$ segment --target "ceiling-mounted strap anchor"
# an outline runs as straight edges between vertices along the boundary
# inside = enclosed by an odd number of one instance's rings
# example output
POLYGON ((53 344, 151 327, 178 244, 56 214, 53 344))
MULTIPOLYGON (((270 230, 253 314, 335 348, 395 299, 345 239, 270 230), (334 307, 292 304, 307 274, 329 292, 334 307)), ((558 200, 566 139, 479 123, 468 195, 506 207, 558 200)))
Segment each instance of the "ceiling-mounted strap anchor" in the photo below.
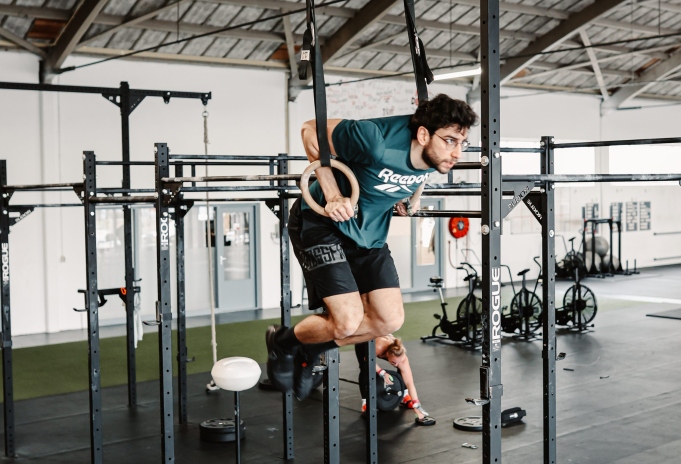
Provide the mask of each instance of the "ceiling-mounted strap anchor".
MULTIPOLYGON (((299 67, 298 68, 299 79, 302 81, 308 80, 308 70, 312 55, 311 51, 313 46, 313 34, 310 28, 305 30, 303 37, 303 42, 301 50, 299 67)), ((312 29, 313 27, 311 24, 310 26, 312 29)))

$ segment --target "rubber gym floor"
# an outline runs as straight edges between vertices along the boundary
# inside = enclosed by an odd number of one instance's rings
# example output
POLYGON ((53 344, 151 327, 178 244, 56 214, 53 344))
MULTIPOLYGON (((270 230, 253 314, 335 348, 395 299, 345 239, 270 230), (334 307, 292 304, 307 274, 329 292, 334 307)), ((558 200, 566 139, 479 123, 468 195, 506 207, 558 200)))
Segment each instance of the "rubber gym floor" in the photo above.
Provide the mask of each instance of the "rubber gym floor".
MULTIPOLYGON (((583 334, 558 332, 558 348, 568 356, 558 364, 557 387, 558 463, 588 463, 647 464, 678 463, 681 450, 681 320, 649 317, 645 315, 681 308, 681 267, 662 267, 643 271, 640 275, 584 280, 600 301, 593 332, 583 334)), ((421 343, 415 336, 427 334, 435 321, 430 314, 440 311, 438 301, 422 302, 418 333, 403 331, 420 398, 426 410, 438 420, 434 427, 415 427, 413 411, 401 410, 379 414, 379 462, 481 463, 481 449, 462 448, 463 442, 481 446, 481 432, 462 432, 451 427, 455 418, 480 414, 480 409, 466 404, 463 398, 478 395, 480 354, 435 342, 421 343)), ((45 369, 30 377, 30 381, 43 383, 44 391, 24 396, 36 396, 16 402, 18 462, 43 463, 90 463, 87 391, 49 395, 54 372, 45 369)), ((503 409, 519 406, 528 411, 523 423, 503 430, 503 460, 507 463, 542 463, 542 370, 540 341, 526 343, 506 338, 502 350, 503 409)), ((138 383, 139 405, 129 409, 125 384, 103 388, 105 462, 152 463, 160 462, 158 383, 153 380, 138 383)), ((233 396, 230 392, 206 394, 203 387, 210 378, 203 372, 189 376, 189 425, 175 425, 176 463, 234 462, 234 445, 205 443, 199 440, 198 423, 208 418, 231 417, 233 396)), ((246 429, 242 458, 243 463, 265 463, 282 462, 281 394, 255 388, 242 393, 241 406, 246 429)), ((322 393, 320 388, 307 401, 294 403, 295 463, 323 463, 323 436, 322 393)), ((360 398, 357 386, 341 381, 341 455, 343 463, 364 463, 364 423, 359 412, 360 398)), ((353 351, 341 352, 341 377, 356 379, 358 370, 353 351)), ((569 283, 559 281, 556 292, 560 299, 569 283)), ((57 357, 64 344, 47 347, 57 357)), ((16 361, 15 370, 17 377, 25 366, 16 361)), ((54 371, 63 369, 56 360, 54 371)), ((4 457, 0 462, 14 462, 4 457)))

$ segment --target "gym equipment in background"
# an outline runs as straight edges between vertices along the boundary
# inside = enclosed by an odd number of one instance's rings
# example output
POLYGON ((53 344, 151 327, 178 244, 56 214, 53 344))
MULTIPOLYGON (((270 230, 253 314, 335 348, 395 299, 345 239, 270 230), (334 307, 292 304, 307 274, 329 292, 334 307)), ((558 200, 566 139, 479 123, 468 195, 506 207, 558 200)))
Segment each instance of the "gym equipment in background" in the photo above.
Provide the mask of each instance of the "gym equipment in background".
POLYGON ((466 340, 460 346, 466 348, 476 350, 482 343, 482 324, 482 317, 483 311, 482 300, 474 294, 474 290, 478 286, 479 276, 475 269, 468 262, 461 262, 462 266, 456 268, 466 272, 466 276, 463 280, 468 283, 468 293, 460 303, 457 308, 457 321, 460 327, 464 329, 464 336, 466 340), (470 273, 466 267, 470 268, 470 273))
POLYGON ((527 415, 526 411, 519 407, 515 407, 502 411, 501 416, 501 426, 504 428, 522 423, 522 419, 527 415))
MULTIPOLYGON (((107 302, 106 296, 113 295, 118 295, 125 305, 126 299, 127 291, 126 287, 118 287, 116 288, 100 289, 99 288, 97 292, 98 296, 98 307, 104 306, 107 302)), ((134 294, 140 293, 140 286, 134 286, 133 289, 134 294)), ((86 312, 88 309, 81 309, 73 308, 74 311, 79 312, 86 312)), ((86 290, 82 289, 78 289, 78 293, 86 294, 86 290)), ((141 279, 135 281, 139 282, 141 279)))
POLYGON ((596 236, 595 238, 589 239, 586 240, 586 251, 588 252, 592 251, 593 245, 594 240, 595 242, 595 251, 601 258, 608 254, 609 250, 609 245, 608 241, 604 238, 600 236, 596 236))
POLYGON ((219 360, 215 363, 211 371, 214 383, 220 388, 234 392, 234 406, 235 415, 234 420, 224 419, 214 419, 206 421, 200 424, 200 435, 202 440, 210 442, 219 442, 236 441, 235 451, 237 464, 241 464, 241 439, 245 438, 245 428, 240 418, 240 392, 251 388, 256 385, 261 374, 261 370, 257 362, 252 359, 244 357, 230 357, 219 360), (239 427, 234 426, 239 423, 239 427))
MULTIPOLYGON (((482 431, 483 425, 482 416, 467 416, 465 417, 458 418, 453 421, 453 427, 462 431, 475 432, 482 431)), ((501 426, 505 428, 522 423, 522 419, 527 415, 526 411, 519 407, 515 407, 502 411, 501 416, 501 426)))
POLYGON ((597 303, 595 295, 592 290, 586 286, 581 284, 583 273, 580 273, 578 269, 575 269, 575 283, 570 287, 566 291, 563 298, 563 307, 556 309, 556 314, 555 319, 557 325, 566 326, 567 329, 574 330, 581 332, 587 331, 589 327, 594 327, 594 324, 589 325, 595 318, 597 311, 597 303))
MULTIPOLYGON (((391 375, 393 384, 389 386, 380 375, 376 375, 376 406, 378 410, 387 412, 396 409, 402 399, 403 393, 406 387, 403 379, 397 371, 390 370, 386 370, 386 375, 391 375)), ((367 383, 366 374, 361 370, 357 382, 346 378, 339 378, 339 380, 360 386, 360 388, 367 383)))
POLYGON ((612 276, 616 274, 627 275, 631 275, 631 272, 622 268, 621 249, 621 221, 610 218, 594 218, 592 219, 584 219, 584 226, 582 230, 582 249, 585 250, 584 255, 584 260, 587 272, 586 277, 594 277, 603 278, 612 276), (605 238, 596 236, 596 230, 598 224, 608 224, 610 237, 609 244, 605 238), (608 259, 608 264, 604 265, 601 259, 607 255, 614 256, 613 248, 614 232, 615 226, 617 230, 618 251, 616 259, 608 259), (590 228, 591 238, 587 241, 586 236, 588 228, 590 228), (595 242, 594 248, 590 245, 595 242))
POLYGON ((453 421, 453 427, 458 430, 472 432, 477 432, 482 431, 483 427, 483 423, 482 416, 467 416, 465 417, 458 418, 453 421))
POLYGON ((476 349, 480 346, 482 335, 482 301, 474 293, 478 278, 478 274, 470 264, 464 262, 458 269, 467 272, 464 281, 468 283, 468 294, 460 303, 457 308, 456 317, 453 321, 449 320, 446 308, 448 304, 445 300, 442 291, 443 280, 440 276, 431 277, 429 286, 439 293, 442 315, 436 313, 432 316, 439 321, 432 331, 431 335, 420 337, 423 342, 434 339, 441 340, 449 340, 464 348, 471 349, 476 349), (438 329, 442 330, 443 334, 437 334, 438 329), (470 272, 464 266, 471 268, 470 272))
MULTIPOLYGON (((501 327, 504 332, 511 334, 516 338, 522 338, 526 341, 530 341, 536 339, 535 335, 541 326, 543 308, 541 298, 535 293, 540 279, 536 280, 535 285, 532 291, 527 288, 526 277, 529 268, 520 271, 517 275, 522 278, 521 284, 521 288, 516 292, 510 267, 506 265, 501 265, 508 270, 510 279, 514 294, 510 305, 502 307, 501 327)), ((539 267, 539 276, 541 276, 542 270, 541 265, 538 261, 539 255, 532 259, 539 267)))
POLYGON ((599 254, 595 254, 591 252, 586 252, 585 257, 585 266, 587 270, 591 270, 590 273, 592 276, 601 278, 609 275, 602 271, 602 259, 599 254))
POLYGON ((464 238, 467 234, 469 230, 469 222, 468 218, 458 217, 451 217, 449 223, 448 228, 451 235, 456 239, 464 238))
POLYGON ((556 278, 573 279, 574 277, 574 272, 575 268, 579 269, 583 274, 586 270, 586 268, 583 257, 579 250, 575 251, 574 246, 574 241, 576 237, 569 238, 570 246, 570 250, 568 250, 565 242, 565 238, 561 235, 556 235, 562 238, 566 253, 566 255, 561 261, 556 263, 556 278))

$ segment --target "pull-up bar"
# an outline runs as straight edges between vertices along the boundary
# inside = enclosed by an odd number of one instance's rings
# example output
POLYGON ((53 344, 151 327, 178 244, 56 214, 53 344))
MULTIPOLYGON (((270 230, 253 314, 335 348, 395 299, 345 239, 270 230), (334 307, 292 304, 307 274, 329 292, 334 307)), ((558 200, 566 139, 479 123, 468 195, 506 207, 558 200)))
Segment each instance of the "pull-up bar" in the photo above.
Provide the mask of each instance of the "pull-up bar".
POLYGON ((508 175, 502 176, 502 181, 517 182, 533 182, 537 183, 550 182, 631 182, 656 181, 681 181, 681 174, 586 174, 582 175, 566 174, 542 174, 540 175, 508 175))
MULTIPOLYGON (((42 91, 72 93, 81 93, 102 94, 105 98, 114 97, 120 97, 125 91, 121 88, 97 87, 79 86, 40 84, 19 83, 9 82, 0 82, 0 89, 15 90, 42 91)), ((139 89, 127 89, 130 96, 137 97, 162 97, 166 103, 172 98, 181 98, 200 99, 205 106, 212 97, 212 92, 196 92, 170 91, 139 89)))
POLYGON ((48 190, 54 188, 69 188, 82 187, 84 183, 65 183, 43 184, 38 184, 16 185, 4 185, 3 189, 10 191, 25 190, 48 190))
POLYGON ((646 145, 657 144, 672 144, 681 143, 681 137, 674 138, 641 139, 606 141, 579 142, 573 143, 568 143, 554 144, 551 146, 555 149, 571 148, 598 147, 621 146, 646 145))

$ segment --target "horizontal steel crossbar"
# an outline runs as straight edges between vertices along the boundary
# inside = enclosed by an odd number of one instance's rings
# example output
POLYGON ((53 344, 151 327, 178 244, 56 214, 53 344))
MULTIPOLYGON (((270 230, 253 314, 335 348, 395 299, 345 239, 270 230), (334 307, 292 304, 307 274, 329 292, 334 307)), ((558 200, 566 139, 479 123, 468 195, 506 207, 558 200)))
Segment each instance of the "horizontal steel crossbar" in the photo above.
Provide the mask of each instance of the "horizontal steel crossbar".
POLYGON ((560 174, 545 174, 541 175, 511 175, 501 176, 504 182, 566 182, 572 183, 585 182, 633 182, 656 181, 681 181, 681 174, 586 174, 582 175, 560 174))
POLYGON ((157 198, 154 196, 129 196, 127 197, 92 197, 88 200, 92 203, 105 204, 119 204, 142 203, 153 203, 157 201, 157 198))
POLYGON ((295 185, 289 186, 224 186, 202 187, 183 187, 181 192, 190 193, 223 192, 233 192, 240 191, 244 192, 255 191, 273 191, 292 190, 294 191, 298 189, 295 185))
POLYGON ((98 193, 109 194, 128 194, 151 193, 155 193, 155 189, 144 189, 140 188, 136 189, 111 188, 98 188, 97 191, 98 193))
MULTIPOLYGON (((523 147, 503 147, 498 150, 502 153, 542 153, 542 148, 523 147)), ((480 147, 476 147, 470 146, 465 152, 478 153, 482 152, 480 147)))
POLYGON ((202 155, 180 154, 172 155, 168 156, 172 160, 223 160, 246 161, 250 160, 259 161, 280 160, 287 161, 308 161, 308 158, 304 156, 290 156, 286 155, 278 156, 257 156, 243 155, 245 156, 237 155, 202 155))
MULTIPOLYGON (((184 162, 181 161, 170 163, 171 166, 201 166, 205 165, 210 166, 269 166, 270 162, 260 161, 253 161, 249 162, 233 161, 212 162, 208 161, 190 161, 184 162)), ((96 164, 103 166, 154 166, 155 162, 137 161, 97 161, 96 164)))
MULTIPOLYGON (((17 90, 42 91, 77 93, 107 94, 120 95, 122 90, 118 88, 80 86, 19 83, 11 82, 0 82, 0 89, 17 90)), ((211 92, 201 92, 166 91, 156 90, 134 89, 129 90, 131 96, 141 96, 173 98, 211 99, 212 95, 211 92)))
POLYGON ((410 217, 458 217, 477 218, 481 218, 481 211, 468 211, 446 210, 420 210, 410 217))
POLYGON ((49 208, 72 207, 81 207, 84 205, 81 203, 44 203, 40 204, 23 204, 9 205, 9 212, 19 212, 23 208, 49 208))
POLYGON ((605 141, 580 142, 572 143, 553 144, 553 149, 572 148, 595 147, 622 146, 642 145, 661 144, 670 144, 681 143, 681 137, 675 138, 640 139, 625 140, 605 141))
POLYGON ((472 170, 477 169, 481 169, 482 167, 481 163, 479 162, 457 162, 452 169, 453 170, 465 170, 469 169, 472 170))
POLYGON ((301 176, 300 174, 279 174, 277 175, 245 175, 223 176, 186 177, 170 177, 162 178, 161 181, 165 183, 172 182, 228 182, 251 181, 276 181, 299 180, 301 176))
POLYGON ((47 190, 55 188, 76 187, 82 187, 84 183, 65 183, 43 184, 14 185, 6 185, 2 187, 6 190, 47 190))

